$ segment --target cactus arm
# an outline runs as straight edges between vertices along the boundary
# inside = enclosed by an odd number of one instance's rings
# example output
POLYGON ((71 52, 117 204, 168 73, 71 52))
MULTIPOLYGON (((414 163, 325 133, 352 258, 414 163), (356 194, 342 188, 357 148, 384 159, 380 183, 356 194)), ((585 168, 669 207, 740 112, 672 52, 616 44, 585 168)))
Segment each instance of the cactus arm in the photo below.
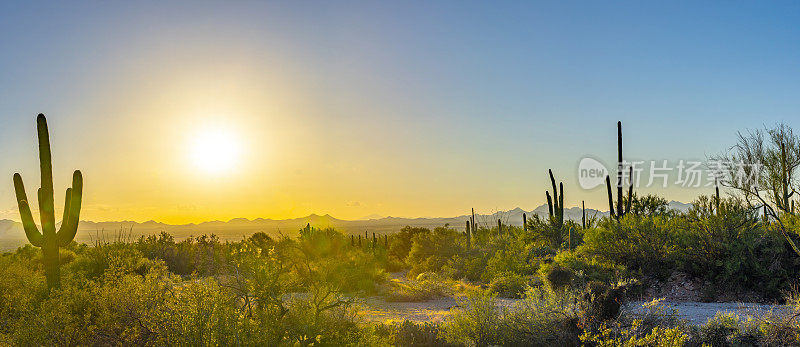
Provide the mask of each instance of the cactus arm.
POLYGON ((558 205, 558 195, 557 197, 558 192, 554 177, 551 169, 548 169, 549 175, 551 182, 553 190, 553 194, 556 195, 553 197, 554 209, 558 211, 559 206, 558 205))
POLYGON ((632 208, 633 196, 633 186, 630 186, 629 189, 628 197, 628 201, 625 208, 625 213, 629 213, 630 212, 632 208))
POLYGON ((22 179, 19 173, 15 173, 13 181, 14 181, 15 191, 21 218, 26 236, 29 241, 33 246, 40 247, 42 243, 42 235, 37 228, 32 215, 30 207, 27 201, 27 197, 22 179))
POLYGON ((57 233, 57 237, 59 246, 65 246, 71 242, 71 239, 74 238, 74 234, 70 235, 73 237, 68 237, 71 222, 70 217, 71 204, 72 188, 67 188, 66 193, 64 211, 62 222, 60 227, 57 233))
POLYGON ((61 227, 57 234, 60 246, 66 246, 73 240, 76 233, 79 221, 82 198, 82 187, 83 183, 81 171, 76 170, 73 175, 73 180, 72 187, 67 189, 65 204, 64 218, 61 227))
POLYGON ((563 190, 563 182, 559 182, 559 188, 558 207, 557 214, 558 218, 559 226, 563 225, 564 213, 564 208, 563 197, 564 199, 563 190))
POLYGON ((610 210, 609 210, 611 217, 616 218, 614 206, 613 202, 612 187, 611 189, 610 179, 608 175, 606 177, 606 182, 608 199, 610 210))
POLYGON ((617 172, 618 176, 617 185, 617 204, 617 216, 621 218, 624 214, 623 207, 623 189, 622 185, 623 165, 623 147, 622 134, 621 121, 618 121, 618 165, 617 172))
POLYGON ((554 211, 553 208, 553 202, 549 192, 546 192, 547 204, 548 202, 549 215, 552 219, 554 211))
POLYGON ((629 183, 628 200, 624 213, 630 212, 631 210, 633 199, 633 183, 634 185, 633 176, 633 168, 631 165, 629 176, 629 183))
POLYGON ((72 188, 67 188, 66 190, 64 207, 62 221, 61 226, 59 229, 59 233, 63 228, 64 230, 64 225, 67 224, 69 219, 70 213, 69 214, 71 202, 70 201, 72 193, 72 188))

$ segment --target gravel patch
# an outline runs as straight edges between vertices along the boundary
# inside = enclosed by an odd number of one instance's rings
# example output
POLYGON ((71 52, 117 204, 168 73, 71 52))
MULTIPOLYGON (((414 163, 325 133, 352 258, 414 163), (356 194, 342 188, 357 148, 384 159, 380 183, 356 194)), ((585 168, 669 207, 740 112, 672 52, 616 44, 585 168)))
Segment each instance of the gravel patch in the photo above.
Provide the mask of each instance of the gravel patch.
MULTIPOLYGON (((755 318, 771 312, 780 315, 785 315, 791 313, 791 307, 784 305, 770 305, 754 303, 714 303, 692 302, 663 302, 664 306, 676 310, 678 315, 692 325, 702 325, 715 316, 719 312, 729 312, 737 314, 742 320, 746 320, 748 316, 755 318)), ((628 304, 625 308, 629 312, 635 314, 641 314, 646 311, 641 305, 645 303, 641 301, 636 301, 628 304)))

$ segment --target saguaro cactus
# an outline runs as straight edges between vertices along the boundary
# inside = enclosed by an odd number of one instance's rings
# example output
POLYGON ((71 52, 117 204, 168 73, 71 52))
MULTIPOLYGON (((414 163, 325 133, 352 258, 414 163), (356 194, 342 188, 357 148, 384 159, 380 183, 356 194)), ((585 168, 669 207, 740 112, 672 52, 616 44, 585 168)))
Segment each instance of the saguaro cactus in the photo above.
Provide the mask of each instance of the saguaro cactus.
POLYGON ((582 201, 582 228, 585 229, 586 229, 586 216, 585 205, 585 201, 582 201))
POLYGON ((467 220, 466 223, 465 232, 466 230, 466 247, 468 251, 471 247, 471 224, 470 220, 467 220))
POLYGON ((719 185, 717 180, 715 178, 715 211, 716 215, 719 215, 720 213, 720 201, 721 203, 720 194, 719 185))
POLYGON ((628 194, 628 198, 627 205, 623 205, 624 198, 623 195, 623 165, 622 134, 621 121, 618 121, 618 149, 617 192, 617 202, 616 213, 614 207, 613 198, 610 180, 608 176, 606 178, 607 191, 611 216, 618 220, 623 217, 626 211, 630 211, 633 198, 633 166, 630 167, 629 179, 630 183, 628 194))
POLYGON ((525 213, 523 213, 523 231, 527 232, 527 217, 525 213))
POLYGON ((546 191, 546 196, 548 204, 548 209, 551 222, 555 227, 560 228, 563 224, 563 220, 564 216, 563 211, 563 183, 559 183, 560 190, 557 190, 556 182, 553 175, 552 170, 548 170, 551 182, 553 189, 553 196, 551 197, 550 193, 546 191))
POLYGON ((72 187, 67 188, 63 218, 60 228, 56 231, 53 191, 53 185, 50 144, 46 120, 44 114, 38 114, 37 123, 41 180, 41 186, 38 191, 38 200, 42 230, 39 231, 34 221, 22 179, 20 173, 15 173, 13 178, 18 205, 23 226, 28 240, 34 246, 42 248, 44 269, 47 282, 49 288, 58 287, 60 283, 60 271, 59 248, 68 245, 75 237, 79 221, 83 187, 82 173, 78 170, 74 171, 72 187))
POLYGON ((472 227, 471 232, 474 233, 477 231, 477 226, 475 217, 474 208, 472 208, 471 213, 471 221, 472 227))

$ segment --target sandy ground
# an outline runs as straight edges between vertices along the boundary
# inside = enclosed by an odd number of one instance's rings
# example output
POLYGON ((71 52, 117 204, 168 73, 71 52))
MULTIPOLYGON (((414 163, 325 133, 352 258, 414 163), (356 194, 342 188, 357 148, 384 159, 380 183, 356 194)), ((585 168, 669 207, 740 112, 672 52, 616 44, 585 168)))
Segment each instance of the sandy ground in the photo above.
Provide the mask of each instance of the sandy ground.
MULTIPOLYGON (((417 322, 442 322, 449 314, 451 309, 458 307, 458 303, 456 299, 451 297, 437 299, 421 302, 388 302, 379 297, 367 297, 360 306, 359 312, 364 319, 369 321, 384 322, 401 322, 405 320, 417 322)), ((511 307, 518 300, 514 299, 503 299, 497 298, 498 306, 503 307, 511 307)))
MULTIPOLYGON (((458 307, 458 301, 453 298, 443 298, 421 302, 387 302, 380 297, 368 297, 360 305, 360 314, 365 320, 379 322, 401 322, 405 320, 417 322, 442 322, 449 314, 452 309, 458 307)), ((774 313, 785 314, 791 311, 789 307, 781 305, 767 305, 751 303, 733 303, 663 302, 665 306, 677 310, 677 314, 689 323, 695 325, 702 325, 719 312, 734 312, 744 320, 748 316, 756 317, 772 311, 774 313)), ((625 309, 634 314, 645 312, 642 306, 643 302, 632 302, 626 305, 625 309)), ((498 307, 512 307, 517 300, 513 299, 498 299, 498 307)))

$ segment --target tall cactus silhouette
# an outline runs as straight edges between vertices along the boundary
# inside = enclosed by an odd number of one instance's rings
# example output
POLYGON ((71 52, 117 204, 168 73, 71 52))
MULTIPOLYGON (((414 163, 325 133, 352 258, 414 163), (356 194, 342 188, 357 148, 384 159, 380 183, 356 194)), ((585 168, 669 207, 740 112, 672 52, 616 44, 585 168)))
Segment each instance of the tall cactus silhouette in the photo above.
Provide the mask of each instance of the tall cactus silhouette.
POLYGON ((720 194, 718 180, 715 179, 715 211, 716 215, 720 215, 720 201, 721 203, 720 194))
POLYGON ((466 240, 466 248, 468 251, 471 247, 471 223, 469 219, 468 221, 467 219, 465 228, 466 240))
POLYGON ((586 216, 585 205, 585 201, 582 201, 582 228, 585 229, 586 229, 586 216))
POLYGON ((558 186, 556 186, 556 182, 553 175, 552 170, 548 170, 553 190, 553 196, 551 196, 549 192, 546 191, 546 196, 548 204, 548 208, 550 219, 554 226, 560 228, 563 224, 564 215, 563 196, 563 183, 560 182, 558 186))
POLYGON ((47 282, 49 288, 58 287, 60 283, 60 269, 59 248, 68 245, 75 237, 79 221, 83 186, 82 173, 78 170, 74 171, 72 184, 72 188, 67 188, 63 218, 60 228, 56 231, 53 191, 53 185, 50 144, 47 124, 44 114, 38 114, 37 123, 41 180, 41 186, 38 190, 38 200, 42 230, 38 230, 33 218, 21 175, 15 172, 13 180, 21 218, 27 238, 32 245, 42 249, 44 270, 47 282))
POLYGON ((523 213, 522 220, 523 218, 523 231, 527 232, 527 218, 526 213, 523 213))
POLYGON ((610 180, 607 175, 606 178, 607 191, 611 216, 618 220, 623 217, 626 212, 631 210, 633 198, 633 166, 630 167, 629 179, 630 183, 628 194, 627 204, 623 205, 624 198, 623 193, 623 171, 624 167, 623 158, 623 149, 622 134, 621 121, 618 121, 618 152, 617 181, 617 202, 616 213, 614 207, 613 198, 610 180))

